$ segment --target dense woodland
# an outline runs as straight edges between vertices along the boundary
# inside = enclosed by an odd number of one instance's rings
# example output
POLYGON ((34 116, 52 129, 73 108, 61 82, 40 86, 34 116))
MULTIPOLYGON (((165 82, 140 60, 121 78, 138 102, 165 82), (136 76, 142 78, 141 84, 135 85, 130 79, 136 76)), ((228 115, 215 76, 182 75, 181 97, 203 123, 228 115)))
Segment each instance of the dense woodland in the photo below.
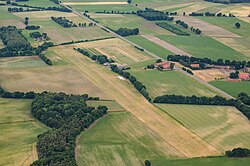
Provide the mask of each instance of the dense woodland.
POLYGON ((149 8, 145 8, 145 10, 141 10, 137 11, 137 15, 151 21, 160 20, 164 20, 173 21, 174 19, 174 18, 169 16, 167 13, 160 11, 149 8))
POLYGON ((215 60, 214 60, 207 58, 202 58, 192 57, 185 55, 168 55, 167 60, 176 62, 180 62, 183 65, 192 69, 193 68, 189 65, 194 63, 199 64, 200 64, 200 69, 202 69, 206 68, 206 64, 212 65, 225 66, 230 66, 236 69, 237 70, 247 67, 250 67, 250 61, 246 62, 246 61, 226 60, 221 59, 215 60))
POLYGON ((108 110, 106 106, 100 106, 96 108, 87 106, 86 101, 88 98, 88 94, 80 95, 68 95, 64 93, 51 93, 45 92, 36 96, 32 103, 32 115, 43 123, 52 128, 48 131, 42 134, 38 135, 37 150, 39 159, 32 164, 32 166, 43 166, 47 165, 54 166, 76 166, 75 154, 74 152, 75 144, 75 140, 78 135, 92 124, 96 120, 106 114, 108 110))
POLYGON ((60 25, 65 28, 77 27, 77 25, 76 24, 69 20, 64 17, 54 17, 52 16, 51 18, 52 20, 60 25))
POLYGON ((118 28, 120 29, 113 31, 116 33, 124 37, 127 36, 134 35, 138 35, 139 33, 139 28, 132 29, 124 28, 118 28))

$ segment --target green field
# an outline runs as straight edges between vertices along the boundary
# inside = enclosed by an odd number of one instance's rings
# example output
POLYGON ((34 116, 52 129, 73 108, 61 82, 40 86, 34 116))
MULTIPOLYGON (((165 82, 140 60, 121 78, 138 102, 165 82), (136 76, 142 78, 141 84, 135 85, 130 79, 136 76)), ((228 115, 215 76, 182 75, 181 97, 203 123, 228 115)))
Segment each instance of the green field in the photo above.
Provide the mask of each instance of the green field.
POLYGON ((30 165, 33 161, 37 159, 36 149, 35 145, 37 140, 37 135, 44 132, 49 129, 31 117, 30 109, 31 100, 9 99, 0 99, 0 129, 1 127, 0 134, 0 165, 12 166, 15 165, 30 165))
POLYGON ((78 140, 77 151, 77 162, 79 166, 88 165, 107 165, 111 166, 122 165, 141 165, 145 159, 160 159, 168 157, 173 157, 174 153, 171 148, 165 149, 164 148, 165 143, 160 137, 138 120, 129 113, 125 112, 123 113, 113 113, 108 115, 100 120, 93 126, 85 132, 83 132, 78 140))
POLYGON ((25 5, 35 6, 44 7, 55 6, 59 7, 60 6, 56 4, 49 0, 30 0, 26 2, 17 2, 17 4, 21 4, 24 5, 27 4, 25 5))
POLYGON ((155 160, 151 161, 151 164, 155 166, 249 166, 250 160, 249 158, 241 158, 243 159, 237 158, 231 158, 219 157, 217 158, 197 158, 191 159, 173 160, 155 160))
POLYGON ((187 105, 182 105, 160 104, 156 105, 161 108, 182 124, 214 146, 219 150, 223 152, 227 150, 230 150, 234 148, 241 147, 250 148, 250 143, 249 145, 250 137, 250 132, 249 130, 250 124, 248 119, 234 107, 219 106, 215 106, 187 105))
POLYGON ((210 58, 216 60, 220 58, 224 59, 237 60, 245 60, 250 59, 244 55, 225 45, 213 39, 208 37, 194 36, 185 37, 177 36, 162 36, 158 35, 157 37, 176 46, 177 47, 191 54, 196 57, 205 58, 210 58))
POLYGON ((212 81, 214 82, 210 82, 210 84, 218 88, 235 97, 237 97, 238 94, 242 92, 244 92, 248 94, 249 96, 250 94, 250 81, 233 82, 223 81, 212 81))
POLYGON ((209 23, 216 25, 222 28, 232 32, 239 35, 240 36, 245 37, 249 37, 250 35, 250 30, 249 32, 250 26, 250 24, 239 19, 234 17, 235 18, 231 18, 215 17, 196 17, 198 18, 209 23), (239 29, 238 30, 235 26, 235 22, 236 24, 238 21, 241 25, 241 28, 239 29))
POLYGON ((115 30, 121 28, 131 28, 129 29, 135 28, 139 28, 140 32, 140 34, 158 34, 165 35, 172 34, 172 33, 154 24, 156 23, 149 21, 148 21, 140 17, 135 15, 117 14, 116 15, 112 14, 96 14, 92 17, 103 25, 115 30))
POLYGON ((214 96, 217 94, 211 90, 207 87, 201 84, 185 75, 178 71, 170 71, 148 70, 142 70, 138 69, 140 70, 132 70, 131 73, 140 81, 145 85, 149 93, 152 97, 154 97, 167 94, 173 94, 190 96, 194 95, 201 96, 214 96))
POLYGON ((173 54, 173 53, 166 49, 158 45, 153 42, 150 41, 143 37, 139 36, 129 36, 131 37, 127 37, 127 39, 135 43, 141 47, 147 50, 164 59, 166 59, 168 54, 173 54))

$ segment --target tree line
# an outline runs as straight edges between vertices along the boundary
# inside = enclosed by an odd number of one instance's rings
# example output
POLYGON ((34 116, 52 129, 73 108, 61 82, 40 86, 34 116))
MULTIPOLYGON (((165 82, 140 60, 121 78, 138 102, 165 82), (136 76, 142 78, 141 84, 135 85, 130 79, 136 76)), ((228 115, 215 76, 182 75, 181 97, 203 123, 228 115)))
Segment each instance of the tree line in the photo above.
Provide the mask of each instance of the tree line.
POLYGON ((218 17, 234 17, 236 16, 230 13, 229 14, 228 16, 225 14, 220 13, 222 12, 217 13, 209 12, 193 12, 188 15, 190 16, 202 16, 213 17, 217 16, 218 17))
POLYGON ((138 35, 139 33, 139 28, 130 29, 126 28, 119 28, 118 30, 114 30, 114 32, 124 37, 127 36, 134 35, 138 35))
POLYGON ((217 3, 229 4, 232 3, 249 3, 250 1, 250 0, 203 0, 205 1, 217 3))
POLYGON ((60 25, 65 28, 77 27, 77 25, 76 24, 69 20, 64 17, 54 17, 52 16, 51 18, 52 20, 60 25))
MULTIPOLYGON (((179 20, 178 19, 175 23, 178 25, 182 26, 183 28, 188 29, 189 25, 183 21, 179 20)), ((190 30, 195 33, 199 35, 200 35, 202 31, 201 30, 197 28, 191 27, 190 30)))
POLYGON ((8 12, 13 12, 11 13, 16 12, 28 12, 37 11, 41 11, 41 9, 32 9, 26 8, 28 9, 23 9, 22 7, 16 8, 18 7, 10 7, 6 10, 8 10, 8 12))
POLYGON ((26 99, 34 99, 36 95, 36 93, 32 91, 28 92, 17 92, 19 91, 14 92, 10 92, 6 91, 0 86, 0 97, 5 98, 11 98, 26 99))
POLYGON ((168 17, 170 16, 166 13, 161 11, 155 10, 151 8, 145 8, 145 10, 138 10, 136 14, 139 16, 151 21, 160 20, 165 20, 172 21, 175 19, 172 17, 168 17))
POLYGON ((167 23, 168 22, 158 22, 155 24, 165 29, 169 30, 169 31, 174 33, 178 35, 185 36, 190 36, 190 34, 172 25, 167 23))
POLYGON ((93 39, 88 39, 84 40, 72 41, 60 43, 59 45, 65 45, 79 43, 85 42, 89 42, 103 40, 115 38, 115 37, 112 36, 110 37, 99 38, 93 39))
POLYGON ((40 29, 40 26, 32 25, 28 25, 24 28, 27 30, 36 30, 40 29))
POLYGON ((110 59, 105 55, 96 55, 92 53, 85 49, 75 48, 73 49, 84 55, 101 64, 103 64, 107 62, 110 63, 114 63, 114 60, 110 59))
POLYGON ((42 134, 38 135, 37 149, 38 155, 38 160, 34 162, 31 166, 40 166, 49 165, 53 166, 60 165, 65 165, 76 166, 75 153, 74 154, 75 144, 75 140, 78 135, 92 124, 96 120, 100 118, 106 114, 108 109, 106 106, 90 107, 87 106, 86 102, 88 98, 88 94, 80 95, 68 95, 64 93, 50 93, 46 92, 40 94, 36 96, 31 105, 31 112, 34 117, 39 120, 46 125, 52 128, 48 131, 42 134))
POLYGON ((238 100, 235 105, 235 107, 239 110, 250 120, 250 96, 243 92, 238 95, 238 100))
POLYGON ((48 65, 52 66, 52 61, 43 54, 39 54, 39 57, 48 65))
POLYGON ((199 58, 191 56, 192 57, 185 55, 168 55, 167 58, 167 60, 171 61, 178 62, 182 63, 183 65, 192 69, 192 66, 191 68, 190 64, 195 63, 200 64, 200 69, 206 68, 206 64, 212 65, 225 66, 229 66, 233 67, 237 70, 247 67, 250 67, 250 61, 246 62, 246 61, 226 60, 221 59, 213 60, 209 58, 199 58))
POLYGON ((249 157, 250 155, 250 150, 246 148, 235 148, 231 151, 226 151, 225 153, 227 157, 249 157))

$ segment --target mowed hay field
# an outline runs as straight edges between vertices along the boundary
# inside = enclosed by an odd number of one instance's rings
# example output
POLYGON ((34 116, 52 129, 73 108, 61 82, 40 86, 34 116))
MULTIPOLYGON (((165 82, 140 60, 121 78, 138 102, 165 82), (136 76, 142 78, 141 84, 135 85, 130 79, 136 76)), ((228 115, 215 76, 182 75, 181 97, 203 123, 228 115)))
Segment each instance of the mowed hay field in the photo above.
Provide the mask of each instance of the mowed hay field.
POLYGON ((143 161, 147 159, 153 159, 177 157, 181 155, 174 148, 170 148, 163 139, 138 120, 132 115, 128 111, 123 113, 112 113, 108 115, 104 118, 100 120, 89 129, 85 132, 82 133, 77 142, 76 154, 77 162, 79 166, 88 165, 101 165, 110 165, 114 166, 118 165, 122 166, 129 165, 142 165, 143 161))
POLYGON ((53 42, 57 44, 60 43, 74 41, 83 40, 87 40, 100 38, 112 36, 110 34, 104 31, 96 26, 78 27, 69 28, 65 28, 55 22, 50 18, 51 16, 58 17, 64 17, 72 21, 78 25, 78 23, 87 23, 88 26, 89 21, 85 20, 85 19, 80 17, 73 13, 69 13, 52 11, 41 11, 39 12, 22 12, 16 13, 14 14, 23 19, 27 16, 30 18, 30 24, 33 25, 37 25, 41 26, 40 32, 41 31, 47 33, 51 40, 53 42))
POLYGON ((153 59, 153 57, 135 48, 135 47, 128 43, 118 38, 112 38, 114 39, 101 40, 92 42, 88 42, 69 46, 70 49, 72 49, 72 47, 78 48, 82 48, 86 49, 94 54, 98 54, 97 55, 101 54, 105 55, 114 60, 118 63, 123 64, 133 64, 139 62, 148 60, 153 59))
POLYGON ((155 97, 163 95, 170 95, 172 94, 190 96, 194 95, 201 96, 214 96, 218 94, 207 87, 192 79, 178 71, 169 71, 149 70, 139 69, 137 70, 131 70, 130 73, 131 73, 140 81, 145 85, 150 95, 155 98, 155 97))
POLYGON ((216 81, 210 82, 210 84, 218 88, 235 97, 237 97, 238 94, 242 92, 244 92, 248 94, 249 96, 250 94, 250 81, 233 82, 225 81, 227 80, 223 81, 222 80, 220 81, 216 81))
MULTIPOLYGON (((142 95, 138 93, 132 85, 127 81, 122 80, 118 79, 116 74, 115 74, 105 67, 94 62, 87 57, 82 55, 76 51, 75 52, 72 48, 67 51, 69 52, 60 54, 62 58, 67 60, 69 64, 73 66, 86 77, 93 82, 102 90, 110 96, 114 100, 120 104, 124 109, 128 111, 141 122, 145 124, 149 128, 162 138, 166 143, 166 147, 165 152, 169 149, 174 148, 180 153, 184 156, 189 157, 215 155, 221 154, 221 152, 191 132, 162 111, 148 102, 142 95)), ((77 47, 82 44, 77 44, 67 47, 77 47)))
POLYGON ((123 14, 91 14, 92 19, 93 18, 102 24, 112 29, 116 30, 120 28, 127 28, 131 29, 135 28, 139 28, 140 32, 140 34, 149 34, 168 35, 172 35, 174 34, 156 25, 155 22, 148 21, 145 19, 141 17, 135 15, 123 14))
POLYGON ((250 148, 250 143, 249 145, 250 137, 250 130, 249 132, 250 123, 248 119, 239 111, 235 107, 217 106, 211 106, 189 105, 180 105, 160 104, 156 105, 161 108, 177 120, 182 124, 191 130, 214 146, 222 151, 230 150, 234 148, 241 147, 250 148))
POLYGON ((160 39, 170 43, 196 57, 205 58, 210 58, 214 60, 216 60, 220 58, 222 59, 239 60, 248 60, 249 58, 245 55, 244 55, 229 47, 219 42, 214 39, 208 37, 194 36, 185 37, 177 36, 156 36, 160 39))
POLYGON ((48 130, 48 128, 37 121, 31 117, 30 110, 31 100, 11 99, 0 99, 0 131, 0 165, 9 166, 18 166, 22 165, 25 166, 29 166, 33 161, 37 160, 36 143, 37 139, 37 135, 41 134, 48 130))

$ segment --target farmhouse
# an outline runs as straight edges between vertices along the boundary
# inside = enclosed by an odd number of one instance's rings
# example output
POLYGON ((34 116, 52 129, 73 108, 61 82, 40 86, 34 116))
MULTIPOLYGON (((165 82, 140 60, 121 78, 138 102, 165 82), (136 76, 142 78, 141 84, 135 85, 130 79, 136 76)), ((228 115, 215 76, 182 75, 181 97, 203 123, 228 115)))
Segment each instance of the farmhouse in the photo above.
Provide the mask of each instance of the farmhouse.
POLYGON ((200 64, 190 64, 191 68, 195 69, 199 69, 200 68, 200 64))
POLYGON ((249 80, 250 79, 249 74, 250 73, 240 73, 239 75, 239 79, 244 80, 249 80))
POLYGON ((153 66, 156 68, 164 70, 171 70, 171 66, 169 62, 165 61, 157 63, 153 66))

